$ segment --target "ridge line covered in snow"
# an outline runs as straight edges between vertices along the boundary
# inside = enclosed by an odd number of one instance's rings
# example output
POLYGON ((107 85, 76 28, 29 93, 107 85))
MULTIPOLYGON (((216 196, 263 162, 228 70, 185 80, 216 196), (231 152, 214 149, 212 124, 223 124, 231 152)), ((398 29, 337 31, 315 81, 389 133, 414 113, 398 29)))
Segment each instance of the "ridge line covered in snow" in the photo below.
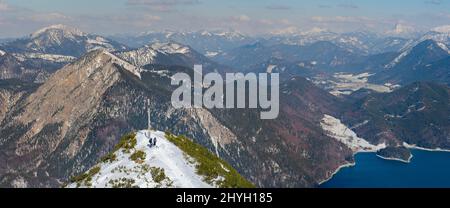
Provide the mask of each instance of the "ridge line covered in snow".
POLYGON ((58 25, 51 25, 47 27, 42 28, 35 32, 30 35, 31 38, 35 38, 44 33, 50 30, 60 30, 65 32, 68 33, 79 36, 83 36, 86 34, 84 33, 78 29, 64 25, 60 24, 56 24, 58 25))
POLYGON ((69 188, 82 187, 93 187, 98 188, 113 187, 126 183, 135 187, 147 188, 164 187, 193 188, 211 188, 212 186, 204 181, 202 177, 196 173, 196 169, 194 160, 188 156, 175 145, 166 139, 164 132, 143 130, 136 133, 136 144, 132 151, 128 153, 120 149, 114 153, 116 158, 111 162, 103 162, 91 169, 97 169, 99 172, 92 176, 91 184, 79 184, 73 183, 68 185, 69 188), (141 163, 137 162, 131 158, 133 151, 137 152, 141 151, 145 153, 141 163), (153 174, 154 170, 158 170, 163 171, 165 177, 160 176, 157 180, 153 174), (150 138, 156 138, 156 145, 150 146, 150 138))
POLYGON ((102 50, 102 52, 108 55, 112 58, 114 62, 118 64, 125 69, 135 75, 140 79, 141 79, 141 70, 137 67, 135 65, 131 64, 124 60, 120 58, 115 55, 104 49, 100 49, 98 50, 102 50))

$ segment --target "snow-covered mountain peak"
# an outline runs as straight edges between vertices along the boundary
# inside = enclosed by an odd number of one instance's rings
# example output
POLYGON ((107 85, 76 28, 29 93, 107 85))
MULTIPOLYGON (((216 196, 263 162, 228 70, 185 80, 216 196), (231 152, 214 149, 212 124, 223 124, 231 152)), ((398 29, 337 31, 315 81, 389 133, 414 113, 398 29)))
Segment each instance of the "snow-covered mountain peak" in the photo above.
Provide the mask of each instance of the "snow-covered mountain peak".
POLYGON ((299 33, 302 35, 310 35, 325 34, 334 33, 329 30, 325 28, 316 27, 312 28, 310 30, 299 33))
POLYGON ((398 34, 414 31, 414 27, 401 24, 396 24, 393 30, 391 31, 395 34, 398 34))
POLYGON ((161 53, 168 54, 186 54, 190 52, 190 51, 189 47, 176 43, 172 42, 168 42, 164 43, 157 42, 150 45, 151 48, 161 53))
POLYGON ((153 63, 155 59, 158 55, 160 52, 156 50, 151 46, 150 45, 146 45, 146 46, 133 50, 119 53, 117 55, 125 60, 126 60, 134 65, 139 67, 142 66, 153 63))
POLYGON ((58 25, 52 25, 41 29, 35 32, 30 35, 31 38, 36 38, 42 35, 46 34, 52 36, 59 34, 60 34, 66 37, 71 37, 84 36, 87 34, 83 32, 76 28, 75 28, 60 24, 56 24, 58 25))
MULTIPOLYGON (((128 71, 133 74, 139 78, 141 78, 141 76, 140 69, 134 65, 129 63, 126 61, 109 52, 107 49, 97 49, 98 53, 108 56, 111 60, 114 63, 120 66, 124 69, 128 71)), ((101 58, 97 58, 100 60, 96 60, 97 64, 101 62, 101 58)), ((96 57, 100 57, 102 56, 98 56, 96 57)))
POLYGON ((230 40, 242 39, 246 38, 244 37, 246 36, 241 33, 237 31, 217 31, 213 32, 213 34, 219 36, 224 37, 230 40))
POLYGON ((120 149, 113 153, 115 158, 101 163, 97 165, 88 172, 92 173, 92 170, 97 173, 92 176, 90 184, 85 182, 78 183, 72 183, 67 187, 94 187, 98 188, 111 187, 129 187, 151 188, 162 187, 195 188, 207 188, 212 186, 204 181, 196 172, 195 164, 191 162, 192 158, 186 157, 180 149, 172 143, 167 140, 164 132, 143 130, 138 132, 135 136, 135 146, 131 152, 124 149, 120 149), (154 139, 156 139, 156 144, 153 145, 154 139), (149 143, 152 138, 152 144, 149 143))
POLYGON ((449 33, 450 35, 450 25, 446 25, 438 27, 432 29, 431 31, 441 33, 449 33))
POLYGON ((2 47, 7 51, 13 53, 34 53, 49 54, 80 57, 89 52, 98 49, 103 48, 109 51, 126 50, 127 46, 100 36, 83 32, 75 28, 63 25, 51 25, 35 32, 28 37, 5 43, 2 47))
MULTIPOLYGON (((68 184, 68 188, 81 187, 88 187, 103 188, 107 187, 124 188, 129 187, 152 188, 170 187, 181 188, 198 188, 227 187, 227 176, 237 177, 235 170, 220 160, 210 168, 214 169, 215 173, 211 175, 203 175, 205 170, 201 171, 197 170, 204 164, 195 158, 185 149, 177 145, 177 142, 182 143, 184 147, 190 146, 190 151, 197 151, 202 147, 194 145, 184 137, 177 137, 160 131, 142 130, 136 133, 132 133, 125 136, 120 140, 114 151, 104 157, 100 163, 96 165, 84 174, 72 178, 72 183, 68 184)), ((211 160, 214 155, 212 154, 205 159, 211 160)), ((212 165, 210 160, 207 165, 212 165)))
POLYGON ((7 53, 1 50, 0 51, 0 56, 2 56, 6 54, 7 53))
POLYGON ((389 30, 385 32, 385 35, 391 36, 404 37, 415 37, 413 36, 417 35, 417 29, 412 26, 399 23, 397 24, 396 24, 392 30, 389 30))

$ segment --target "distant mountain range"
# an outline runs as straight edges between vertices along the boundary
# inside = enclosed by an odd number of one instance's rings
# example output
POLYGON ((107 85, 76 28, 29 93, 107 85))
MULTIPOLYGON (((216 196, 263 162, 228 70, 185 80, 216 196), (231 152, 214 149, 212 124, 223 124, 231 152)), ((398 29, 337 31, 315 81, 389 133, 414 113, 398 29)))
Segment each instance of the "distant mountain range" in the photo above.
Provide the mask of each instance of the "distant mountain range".
POLYGON ((69 56, 79 57, 90 51, 101 48, 107 49, 108 51, 123 50, 127 49, 126 46, 103 37, 82 32, 80 30, 63 25, 53 25, 42 29, 41 29, 24 38, 5 43, 2 47, 8 52, 13 53, 32 53, 51 54, 69 56))
POLYGON ((186 32, 165 31, 167 32, 148 32, 140 34, 136 36, 112 36, 111 38, 135 48, 155 42, 178 42, 192 47, 200 53, 209 57, 213 57, 222 52, 253 42, 254 38, 246 36, 237 32, 231 31, 208 31, 186 32))
POLYGON ((3 55, 0 58, 0 66, 2 70, 0 73, 0 78, 15 78, 27 81, 40 82, 44 82, 48 76, 66 64, 71 62, 88 52, 97 49, 105 49, 109 51, 126 50, 126 46, 97 35, 93 35, 82 32, 77 29, 62 25, 52 25, 35 32, 27 37, 2 43, 0 47, 3 55))

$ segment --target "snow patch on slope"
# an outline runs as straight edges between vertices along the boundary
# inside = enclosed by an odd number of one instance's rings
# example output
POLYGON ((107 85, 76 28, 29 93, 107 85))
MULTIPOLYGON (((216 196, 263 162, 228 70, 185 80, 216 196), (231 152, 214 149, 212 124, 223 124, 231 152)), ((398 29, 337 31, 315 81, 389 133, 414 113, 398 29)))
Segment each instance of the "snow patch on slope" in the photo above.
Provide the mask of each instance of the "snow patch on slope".
POLYGON ((207 51, 205 55, 207 57, 212 58, 217 56, 218 54, 219 56, 219 52, 209 51, 207 51))
POLYGON ((326 133, 329 136, 335 139, 344 144, 348 147, 354 152, 374 152, 384 148, 387 146, 384 144, 380 144, 376 146, 371 144, 367 141, 362 138, 358 137, 355 132, 343 124, 340 120, 329 115, 325 115, 320 124, 322 128, 326 133))
POLYGON ((277 66, 278 65, 269 65, 267 68, 266 72, 268 73, 272 73, 273 71, 277 66))
POLYGON ((106 54, 112 57, 112 58, 114 62, 122 67, 128 71, 135 75, 140 79, 141 79, 141 70, 135 66, 127 62, 122 59, 121 59, 107 51, 108 50, 100 49, 106 54))
POLYGON ((445 43, 439 42, 437 44, 438 46, 449 54, 450 54, 450 49, 446 46, 448 45, 443 44, 445 43))
POLYGON ((54 62, 61 63, 71 62, 77 59, 75 58, 77 57, 54 54, 35 53, 17 53, 13 55, 20 60, 31 59, 41 59, 54 62))
POLYGON ((404 51, 391 62, 383 67, 386 69, 390 69, 394 67, 405 57, 409 54, 412 48, 407 49, 409 50, 404 51))
POLYGON ((134 65, 140 67, 149 64, 153 64, 155 60, 158 55, 166 54, 188 54, 190 51, 189 47, 185 46, 175 43, 155 43, 150 45, 146 45, 138 49, 125 52, 118 53, 117 55, 122 58, 128 61, 134 65))
POLYGON ((7 53, 1 50, 0 51, 0 56, 2 56, 6 54, 7 53))
POLYGON ((153 63, 156 56, 157 56, 158 52, 154 50, 151 46, 145 46, 139 49, 120 53, 117 55, 127 60, 136 66, 142 66, 153 63))
POLYGON ((175 43, 155 43, 151 45, 151 48, 162 53, 169 54, 186 54, 190 52, 190 50, 188 47, 175 43))

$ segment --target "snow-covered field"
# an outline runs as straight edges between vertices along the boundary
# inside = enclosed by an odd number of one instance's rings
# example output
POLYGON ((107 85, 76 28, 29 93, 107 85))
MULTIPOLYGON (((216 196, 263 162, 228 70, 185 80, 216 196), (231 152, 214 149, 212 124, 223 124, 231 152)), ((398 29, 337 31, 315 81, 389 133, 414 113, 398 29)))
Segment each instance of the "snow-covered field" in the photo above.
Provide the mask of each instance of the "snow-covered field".
MULTIPOLYGON (((143 188, 166 187, 191 188, 204 188, 213 187, 209 184, 204 182, 202 176, 196 174, 195 161, 185 154, 176 146, 165 138, 165 132, 144 130, 138 132, 136 136, 137 140, 135 151, 141 150, 146 153, 145 160, 140 164, 130 159, 131 153, 124 153, 120 150, 116 152, 117 158, 112 162, 102 162, 95 167, 100 167, 100 171, 92 177, 91 187, 103 188, 106 187, 112 187, 112 182, 117 181, 122 181, 133 180, 133 186, 137 186, 143 188), (155 182, 149 169, 153 168, 162 168, 167 178, 161 182, 155 182), (156 146, 149 147, 149 138, 157 138, 156 146)), ((78 185, 75 182, 67 187, 73 188, 78 185)))
POLYGON ((387 83, 383 85, 373 84, 368 82, 368 78, 374 74, 364 73, 353 75, 355 74, 341 73, 335 73, 332 77, 327 79, 316 77, 314 81, 315 84, 320 86, 328 90, 332 94, 336 96, 348 95, 358 90, 363 89, 367 89, 372 90, 376 92, 380 92, 384 93, 391 92, 395 89, 399 87, 398 85, 394 85, 387 83))
POLYGON ((219 56, 219 52, 207 51, 205 55, 207 57, 212 58, 217 56, 218 54, 219 56))
POLYGON ((335 139, 349 147, 354 153, 361 152, 373 152, 377 151, 386 147, 386 144, 380 144, 376 146, 371 144, 367 141, 357 136, 356 133, 342 123, 340 120, 329 115, 325 115, 321 122, 321 128, 325 131, 327 135, 335 139))
POLYGON ((29 59, 41 59, 49 61, 61 63, 66 62, 71 62, 75 60, 76 60, 76 58, 72 56, 68 56, 53 54, 34 53, 23 53, 21 54, 13 54, 14 56, 20 60, 29 59))

